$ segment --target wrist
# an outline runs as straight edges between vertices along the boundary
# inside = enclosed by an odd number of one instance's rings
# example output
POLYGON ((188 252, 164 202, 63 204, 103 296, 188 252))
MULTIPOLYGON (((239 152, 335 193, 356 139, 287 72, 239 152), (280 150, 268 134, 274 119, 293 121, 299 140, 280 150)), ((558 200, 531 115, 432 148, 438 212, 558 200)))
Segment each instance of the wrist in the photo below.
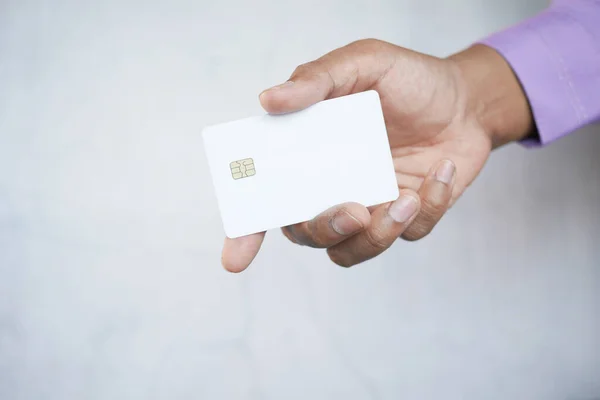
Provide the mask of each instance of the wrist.
POLYGON ((460 79, 465 87, 467 94, 467 112, 472 113, 488 135, 494 148, 498 147, 511 142, 524 139, 535 133, 535 126, 530 106, 522 86, 507 61, 498 52, 487 46, 478 44, 449 57, 450 61, 454 62, 458 68, 460 79))

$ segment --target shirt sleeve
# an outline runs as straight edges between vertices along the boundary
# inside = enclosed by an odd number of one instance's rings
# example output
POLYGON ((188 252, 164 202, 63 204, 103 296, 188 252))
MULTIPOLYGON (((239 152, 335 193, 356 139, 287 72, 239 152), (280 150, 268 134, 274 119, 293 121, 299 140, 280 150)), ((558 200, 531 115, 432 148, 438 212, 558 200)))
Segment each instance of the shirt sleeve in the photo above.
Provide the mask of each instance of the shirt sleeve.
POLYGON ((499 52, 511 66, 521 83, 531 106, 538 133, 538 138, 522 141, 526 146, 538 146, 547 144, 586 125, 600 120, 600 0, 558 0, 542 13, 511 28, 492 35, 481 42, 499 52))

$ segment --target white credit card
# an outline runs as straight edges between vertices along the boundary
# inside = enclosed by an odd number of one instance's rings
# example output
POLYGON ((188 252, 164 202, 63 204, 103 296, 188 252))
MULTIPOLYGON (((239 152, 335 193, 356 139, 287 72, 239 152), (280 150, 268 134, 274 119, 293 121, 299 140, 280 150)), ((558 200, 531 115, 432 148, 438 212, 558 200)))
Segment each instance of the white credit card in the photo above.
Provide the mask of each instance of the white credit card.
POLYGON ((374 90, 320 102, 302 111, 281 115, 264 115, 207 127, 203 131, 205 149, 226 234, 230 239, 309 220, 332 206, 347 202, 357 202, 367 207, 395 200, 399 193, 379 96, 374 90))

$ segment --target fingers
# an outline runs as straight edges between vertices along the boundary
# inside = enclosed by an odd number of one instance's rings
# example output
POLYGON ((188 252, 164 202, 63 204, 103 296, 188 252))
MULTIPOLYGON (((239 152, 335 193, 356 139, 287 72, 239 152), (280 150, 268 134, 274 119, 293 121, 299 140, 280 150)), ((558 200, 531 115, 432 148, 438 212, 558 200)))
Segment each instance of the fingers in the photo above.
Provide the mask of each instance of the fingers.
POLYGON ((263 232, 233 239, 225 238, 222 254, 222 264, 225 269, 231 272, 237 273, 243 271, 249 266, 257 254, 264 239, 265 232, 263 232))
POLYGON ((332 246, 363 230, 370 225, 371 220, 371 216, 369 212, 364 206, 354 203, 347 203, 332 208, 322 213, 310 221, 285 227, 282 230, 286 237, 295 243, 312 247, 320 248, 324 248, 332 246))
POLYGON ((456 173, 455 165, 450 160, 443 160, 432 168, 417 193, 408 189, 401 190, 399 198, 390 205, 383 205, 372 210, 371 223, 367 228, 358 234, 331 247, 327 251, 332 261, 339 265, 347 267, 361 263, 378 255, 390 247, 399 236, 408 240, 418 240, 428 235, 450 206, 456 173))
POLYGON ((352 237, 328 249, 328 254, 332 261, 341 266, 349 267, 375 257, 390 247, 411 223, 420 211, 420 201, 418 196, 414 191, 403 188, 397 201, 376 207, 371 216, 371 223, 366 229, 352 237))
MULTIPOLYGON (((332 261, 339 265, 347 267, 361 263, 380 254, 392 245, 399 236, 410 241, 418 240, 429 234, 450 206, 456 174, 455 165, 449 160, 443 160, 431 169, 417 193, 408 189, 401 189, 399 198, 392 203, 368 209, 357 203, 348 203, 331 208, 310 221, 282 228, 284 233, 293 243, 320 248, 328 248, 327 252, 332 261)), ((231 272, 240 272, 247 268, 257 254, 264 239, 265 232, 234 239, 225 238, 222 256, 222 262, 225 269, 231 272)))
POLYGON ((259 97, 261 104, 267 112, 276 114, 296 111, 326 99, 364 91, 374 86, 391 67, 395 61, 392 52, 379 50, 393 45, 388 43, 370 39, 355 42, 331 52, 316 60, 298 67, 287 82, 262 92, 259 97))
POLYGON ((429 234, 445 213, 450 206, 455 178, 456 170, 454 163, 449 160, 443 160, 430 170, 418 193, 421 200, 421 209, 418 215, 407 229, 402 233, 402 238, 411 241, 418 240, 429 234))

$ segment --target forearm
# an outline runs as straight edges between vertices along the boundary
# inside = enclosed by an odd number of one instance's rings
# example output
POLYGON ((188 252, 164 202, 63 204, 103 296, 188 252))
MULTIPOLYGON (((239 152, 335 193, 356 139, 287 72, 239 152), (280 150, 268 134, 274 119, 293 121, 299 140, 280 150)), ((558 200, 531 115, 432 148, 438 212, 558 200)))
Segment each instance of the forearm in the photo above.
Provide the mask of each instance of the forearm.
POLYGON ((476 86, 471 90, 481 104, 479 108, 483 124, 492 132, 495 143, 501 144, 511 140, 520 140, 533 133, 532 139, 523 142, 530 145, 546 144, 600 119, 600 0, 564 0, 554 2, 551 8, 512 28, 494 35, 475 46, 454 56, 465 68, 466 79, 476 86), (525 97, 529 107, 524 106, 525 97))

